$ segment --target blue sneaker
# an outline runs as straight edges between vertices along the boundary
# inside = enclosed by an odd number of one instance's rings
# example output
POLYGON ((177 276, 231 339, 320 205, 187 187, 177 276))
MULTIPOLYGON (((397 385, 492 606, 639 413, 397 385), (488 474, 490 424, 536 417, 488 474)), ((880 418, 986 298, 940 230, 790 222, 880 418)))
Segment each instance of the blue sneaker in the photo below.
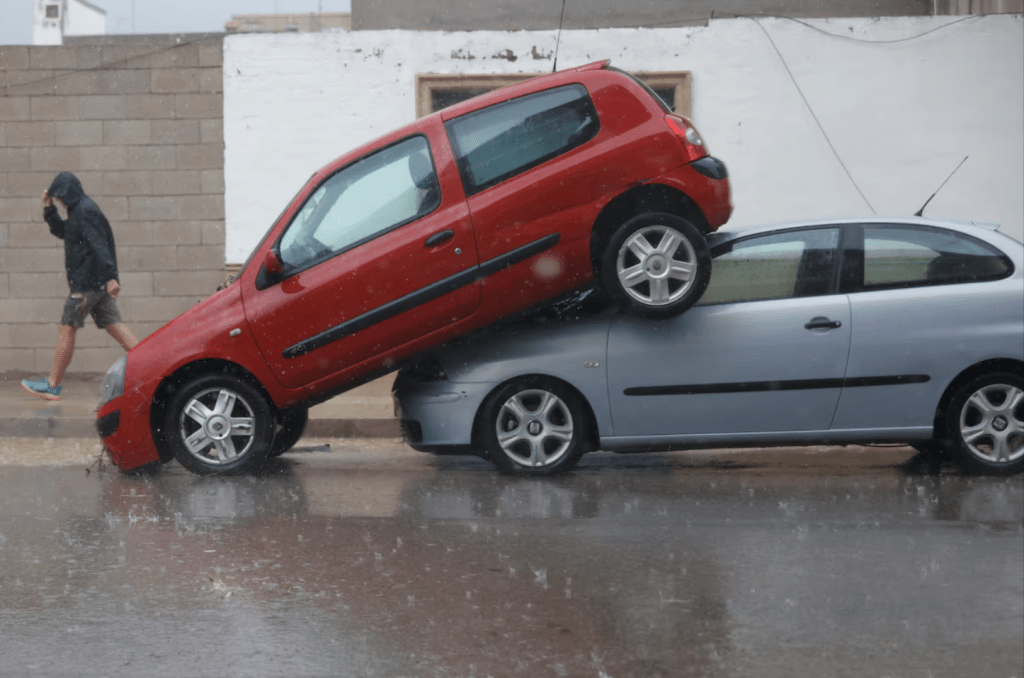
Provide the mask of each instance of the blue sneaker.
POLYGON ((51 387, 46 378, 39 379, 21 379, 21 386, 29 393, 33 395, 47 400, 56 401, 61 400, 62 386, 51 387))

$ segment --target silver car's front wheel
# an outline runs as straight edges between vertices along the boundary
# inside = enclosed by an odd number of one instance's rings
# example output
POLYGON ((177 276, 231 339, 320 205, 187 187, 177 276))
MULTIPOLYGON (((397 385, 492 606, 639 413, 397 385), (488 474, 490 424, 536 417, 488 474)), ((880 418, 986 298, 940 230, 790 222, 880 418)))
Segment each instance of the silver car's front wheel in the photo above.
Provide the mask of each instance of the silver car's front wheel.
POLYGON ((1004 473, 1020 472, 1024 466, 1024 381, 1017 375, 1007 373, 990 375, 972 381, 959 390, 953 400, 950 413, 949 427, 955 434, 955 445, 961 454, 961 459, 971 470, 1004 473))
POLYGON ((538 475, 550 474, 567 470, 575 465, 584 452, 585 416, 577 396, 569 389, 558 382, 541 377, 525 377, 504 385, 485 402, 483 413, 485 446, 492 461, 503 470, 538 475))

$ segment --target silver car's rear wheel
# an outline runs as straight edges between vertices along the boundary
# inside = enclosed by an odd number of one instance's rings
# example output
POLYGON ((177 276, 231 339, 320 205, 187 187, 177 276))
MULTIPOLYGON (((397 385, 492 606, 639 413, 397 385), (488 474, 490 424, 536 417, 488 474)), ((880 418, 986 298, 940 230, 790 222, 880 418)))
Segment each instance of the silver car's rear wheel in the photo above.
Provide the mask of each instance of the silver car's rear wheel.
POLYGON ((567 471, 575 465, 584 452, 586 418, 578 398, 571 390, 558 382, 541 377, 527 377, 506 384, 489 398, 483 409, 484 442, 491 460, 503 470, 538 475, 567 471))
POLYGON ((1024 469, 1024 381, 1017 375, 1006 373, 990 375, 973 380, 958 391, 951 404, 948 429, 954 433, 954 443, 960 454, 962 462, 972 470, 984 472, 1015 473, 1024 469))

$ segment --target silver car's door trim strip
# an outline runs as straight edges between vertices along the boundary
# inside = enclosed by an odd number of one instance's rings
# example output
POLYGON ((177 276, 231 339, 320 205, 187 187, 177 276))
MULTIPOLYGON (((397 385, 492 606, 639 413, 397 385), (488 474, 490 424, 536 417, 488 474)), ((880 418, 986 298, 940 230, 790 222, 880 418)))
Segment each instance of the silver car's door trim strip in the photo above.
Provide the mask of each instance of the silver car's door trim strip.
POLYGON ((460 288, 494 274, 556 245, 561 237, 557 232, 448 277, 335 326, 285 349, 281 355, 286 359, 298 357, 411 309, 439 298, 460 288))
POLYGON ((696 395, 753 392, 803 390, 883 386, 925 383, 931 380, 929 375, 894 375, 887 376, 823 379, 720 383, 715 384, 677 385, 633 387, 624 389, 624 395, 629 396, 696 395))

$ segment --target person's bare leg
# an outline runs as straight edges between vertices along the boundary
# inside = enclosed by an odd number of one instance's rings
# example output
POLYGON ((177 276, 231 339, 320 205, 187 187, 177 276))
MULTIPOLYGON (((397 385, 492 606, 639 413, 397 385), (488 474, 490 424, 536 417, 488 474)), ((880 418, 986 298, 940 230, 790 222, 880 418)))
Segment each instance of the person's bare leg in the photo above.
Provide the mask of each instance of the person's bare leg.
POLYGON ((66 370, 71 361, 74 350, 76 331, 75 327, 64 325, 59 326, 59 333, 57 345, 51 373, 49 379, 49 383, 52 388, 60 385, 66 370))
POLYGON ((120 322, 109 325, 104 329, 128 352, 140 342, 134 334, 125 324, 120 322))

